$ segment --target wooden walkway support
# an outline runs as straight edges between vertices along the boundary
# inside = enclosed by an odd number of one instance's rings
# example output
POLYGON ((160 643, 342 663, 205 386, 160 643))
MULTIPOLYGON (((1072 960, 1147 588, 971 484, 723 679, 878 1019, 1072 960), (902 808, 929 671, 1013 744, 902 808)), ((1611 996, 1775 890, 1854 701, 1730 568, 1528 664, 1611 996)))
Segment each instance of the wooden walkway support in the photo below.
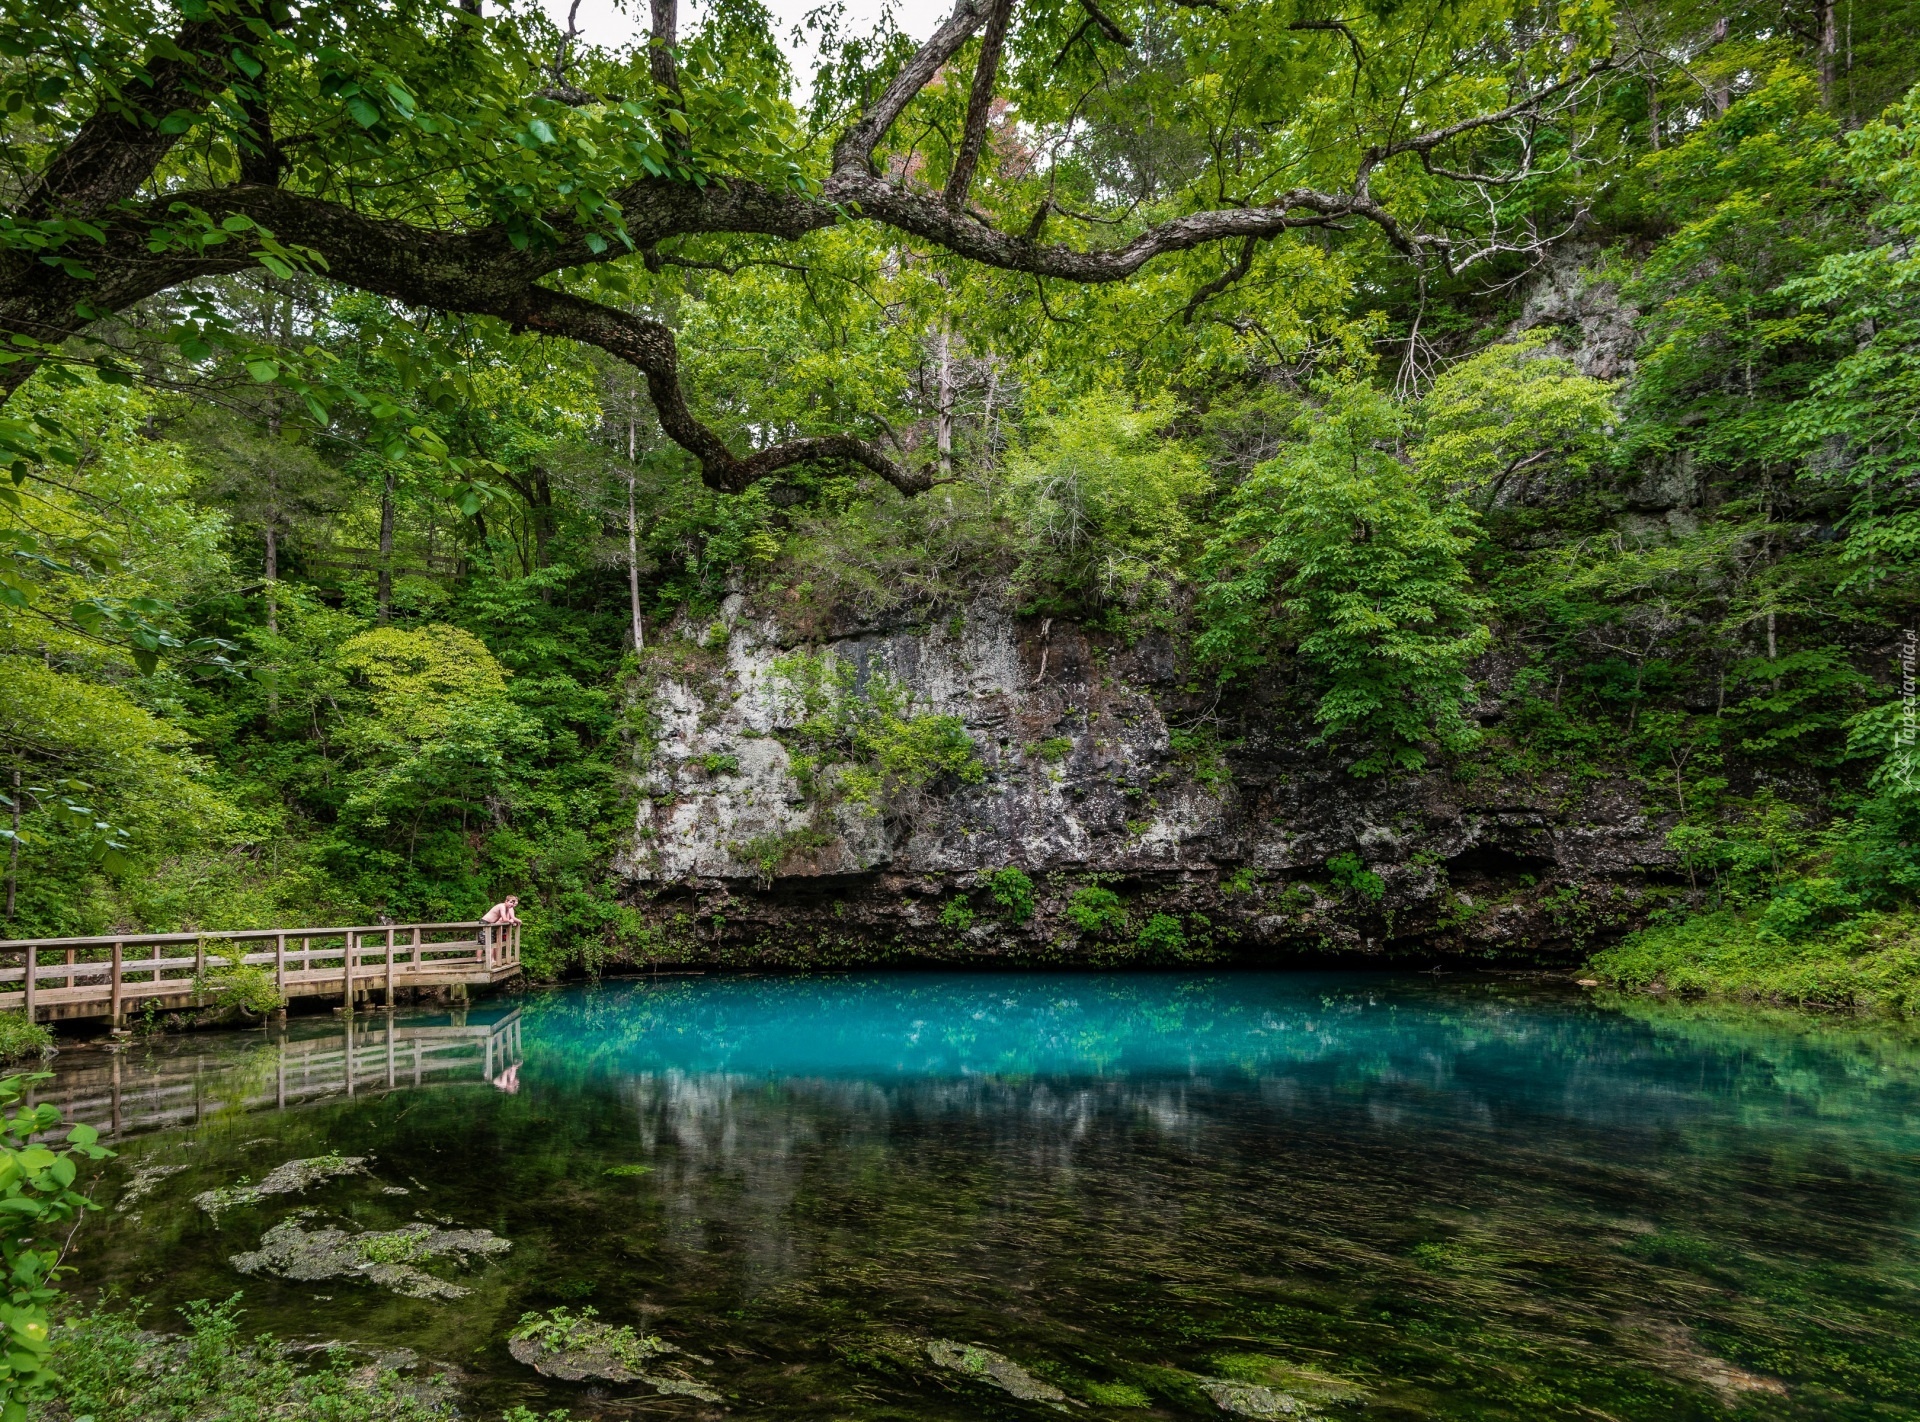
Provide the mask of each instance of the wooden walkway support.
POLYGON ((378 987, 390 1006, 398 989, 493 986, 521 973, 519 925, 488 925, 477 921, 335 928, 297 928, 174 934, 125 934, 87 938, 0 941, 0 1010, 23 1010, 35 1021, 107 1016, 122 1024, 128 1012, 149 1001, 162 1010, 192 1007, 201 1001, 196 982, 234 961, 270 969, 281 997, 340 996, 347 1009, 378 987))

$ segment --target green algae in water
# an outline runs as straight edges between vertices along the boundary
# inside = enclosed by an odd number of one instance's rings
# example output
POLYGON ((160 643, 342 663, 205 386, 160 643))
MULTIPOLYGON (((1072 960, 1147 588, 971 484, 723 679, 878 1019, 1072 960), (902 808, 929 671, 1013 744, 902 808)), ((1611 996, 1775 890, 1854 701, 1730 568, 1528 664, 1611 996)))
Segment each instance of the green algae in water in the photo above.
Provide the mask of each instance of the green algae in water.
MULTIPOLYGON (((469 1413, 713 1406, 634 1384, 542 1377, 507 1342, 522 1318, 590 1298, 599 1323, 712 1360, 678 1378, 739 1408, 798 1418, 951 1419, 1076 1412, 1199 1417, 1920 1419, 1920 1046, 1909 1036, 1770 1015, 1605 1003, 1550 987, 1353 975, 1252 973, 1183 976, 906 975, 607 984, 523 999, 511 1065, 507 1028, 468 1071, 410 1077, 406 1034, 476 1030, 490 1019, 398 1018, 391 1053, 378 1025, 358 1037, 376 1080, 274 1108, 294 1060, 318 1060, 326 1027, 195 1038, 197 1123, 147 1132, 127 1118, 108 1191, 141 1181, 138 1212, 91 1217, 73 1251, 83 1288, 118 1287, 166 1309, 243 1290, 247 1327, 416 1350, 425 1368, 457 1368, 469 1413), (459 1298, 408 1298, 358 1282, 240 1275, 227 1260, 312 1203, 277 1195, 211 1218, 192 1199, 287 1161, 369 1157, 370 1173, 326 1181, 326 1224, 352 1240, 433 1228, 486 1231, 513 1246, 458 1271, 459 1298), (1033 1384, 1027 1398, 928 1350, 1004 1360, 1033 1384)), ((184 1047, 122 1061, 128 1083, 182 1069, 184 1047)), ((88 1054, 73 1050, 55 1068, 77 1084, 88 1054)))

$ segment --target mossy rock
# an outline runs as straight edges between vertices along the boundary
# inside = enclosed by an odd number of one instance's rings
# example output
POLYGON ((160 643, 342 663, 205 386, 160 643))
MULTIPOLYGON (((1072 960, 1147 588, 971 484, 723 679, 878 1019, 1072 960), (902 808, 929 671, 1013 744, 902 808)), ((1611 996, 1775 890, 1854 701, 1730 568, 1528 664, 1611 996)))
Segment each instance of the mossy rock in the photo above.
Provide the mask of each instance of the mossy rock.
POLYGON ((1038 1402, 1064 1410, 1069 1399, 1060 1388, 1037 1377, 1004 1355, 975 1344, 963 1344, 947 1340, 931 1340, 925 1344, 926 1355, 936 1365, 999 1389, 1020 1400, 1038 1402))
POLYGON ((365 1173, 371 1157, 327 1156, 290 1160, 277 1167, 258 1183, 245 1182, 205 1192, 195 1197, 195 1205, 217 1218, 224 1210, 250 1205, 270 1195, 304 1192, 308 1187, 334 1178, 365 1173))
POLYGON ((310 1230, 304 1227, 312 1212, 300 1212, 268 1230, 257 1251, 231 1256, 230 1263, 243 1274, 268 1274, 294 1281, 312 1282, 336 1278, 361 1278, 408 1298, 451 1300, 466 1296, 471 1290, 426 1272, 420 1265, 441 1258, 458 1265, 508 1251, 512 1243, 485 1230, 448 1230, 423 1222, 392 1231, 351 1232, 333 1227, 310 1230))
POLYGON ((618 1383, 645 1383, 660 1393, 716 1403, 723 1400, 719 1393, 687 1376, 683 1367, 661 1361, 672 1356, 694 1357, 657 1336, 638 1333, 629 1326, 602 1323, 590 1306, 576 1315, 563 1306, 544 1314, 527 1313, 508 1339, 508 1350, 515 1360, 550 1378, 572 1382, 596 1380, 618 1383))

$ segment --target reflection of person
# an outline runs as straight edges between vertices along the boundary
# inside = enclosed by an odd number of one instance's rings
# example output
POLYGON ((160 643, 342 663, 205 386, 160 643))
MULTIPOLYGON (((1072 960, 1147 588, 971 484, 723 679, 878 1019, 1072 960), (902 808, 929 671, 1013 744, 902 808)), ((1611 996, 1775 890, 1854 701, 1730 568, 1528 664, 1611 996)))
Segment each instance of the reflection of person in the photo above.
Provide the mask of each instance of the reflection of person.
POLYGON ((517 918, 517 912, 518 896, 509 895, 501 902, 491 907, 482 918, 480 922, 491 925, 518 925, 521 921, 517 918))

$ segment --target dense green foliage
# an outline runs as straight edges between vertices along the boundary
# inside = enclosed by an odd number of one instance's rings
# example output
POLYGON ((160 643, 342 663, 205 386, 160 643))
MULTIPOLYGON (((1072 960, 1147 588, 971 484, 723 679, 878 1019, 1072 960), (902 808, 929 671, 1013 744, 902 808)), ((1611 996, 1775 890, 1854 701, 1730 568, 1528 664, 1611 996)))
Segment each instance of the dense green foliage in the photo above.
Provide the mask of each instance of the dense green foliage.
POLYGON ((73 1125, 60 1145, 35 1140, 60 1124, 60 1109, 47 1103, 27 1107, 21 1102, 28 1081, 48 1079, 44 1075, 34 1078, 15 1076, 0 1080, 0 1109, 13 1111, 0 1128, 0 1263, 6 1272, 0 1312, 0 1422, 24 1422, 29 1404, 52 1396, 61 1379, 52 1362, 51 1308, 66 1235, 81 1212, 96 1206, 75 1187, 79 1161, 102 1159, 112 1153, 97 1144, 97 1131, 86 1125, 73 1125))
MULTIPOLYGON (((1683 904, 1787 945, 1842 942, 1920 894, 1920 796, 1898 690, 1900 638, 1915 615, 1920 383, 1920 119, 1908 2, 1852 9, 1842 55, 1807 6, 1397 4, 1343 19, 1292 1, 1221 6, 1111 5, 1124 46, 1070 5, 1018 7, 971 203, 1003 233, 1045 230, 1074 252, 1109 247, 1197 209, 1350 183, 1358 164, 1397 227, 1366 213, 1169 250, 1126 281, 1081 282, 960 254, 953 241, 881 221, 704 231, 629 254, 629 180, 705 194, 719 178, 816 194, 835 138, 913 49, 898 33, 825 31, 809 103, 752 3, 722 4, 681 31, 677 91, 651 76, 645 51, 565 42, 542 16, 372 4, 293 11, 241 55, 259 90, 183 116, 168 174, 230 185, 249 170, 248 102, 272 105, 283 187, 416 223, 498 223, 504 250, 541 254, 548 288, 673 324, 693 412, 738 448, 852 428, 940 480, 908 497, 857 460, 801 459, 731 494, 714 491, 631 367, 521 323, 379 297, 241 218, 166 217, 156 251, 248 246, 248 261, 130 304, 72 341, 22 345, 6 415, 16 481, 0 505, 0 776, 11 803, 9 915, 19 933, 463 916, 518 890, 537 968, 604 961, 644 932, 605 872, 632 826, 630 771, 655 733, 637 683, 720 649, 743 599, 806 633, 845 620, 951 621, 979 597, 1125 639, 1171 632, 1203 724, 1179 733, 1213 784, 1240 704, 1295 717, 1355 776, 1442 772, 1626 785, 1670 840, 1683 904), (1511 125, 1476 123, 1550 74, 1563 100, 1511 125), (1465 123, 1455 147, 1367 155, 1393 134, 1465 123)), ((801 719, 787 746, 816 798, 877 809, 980 772, 963 728, 803 651, 784 666, 801 719)), ((126 9, 75 4, 5 8, 14 187, 78 125, 148 21, 126 9)), ((967 92, 948 75, 917 92, 876 151, 902 191, 938 193, 958 156, 967 92)), ((7 219, 2 246, 64 272, 96 238, 48 219, 7 219)), ((1657 925, 1631 977, 1677 981, 1657 925)), ((993 912, 1026 919, 1033 889, 995 879, 993 912)), ((796 843, 738 849, 769 875, 796 843)), ((1178 923, 1140 929, 1174 951, 1178 923)), ((1128 927, 1084 903, 1100 934, 1128 927)), ((1371 903, 1364 864, 1344 887, 1371 903)))
POLYGON ((411 1382, 346 1350, 328 1350, 318 1367, 303 1367, 283 1342, 269 1335, 247 1336, 242 1332, 237 1296, 221 1303, 199 1302, 184 1309, 185 1331, 168 1337, 142 1329, 140 1312, 100 1308, 71 1317, 55 1333, 52 1353, 62 1375, 61 1418, 92 1417, 97 1422, 248 1422, 265 1417, 296 1416, 316 1422, 439 1422, 454 1415, 453 1391, 444 1384, 411 1382))

